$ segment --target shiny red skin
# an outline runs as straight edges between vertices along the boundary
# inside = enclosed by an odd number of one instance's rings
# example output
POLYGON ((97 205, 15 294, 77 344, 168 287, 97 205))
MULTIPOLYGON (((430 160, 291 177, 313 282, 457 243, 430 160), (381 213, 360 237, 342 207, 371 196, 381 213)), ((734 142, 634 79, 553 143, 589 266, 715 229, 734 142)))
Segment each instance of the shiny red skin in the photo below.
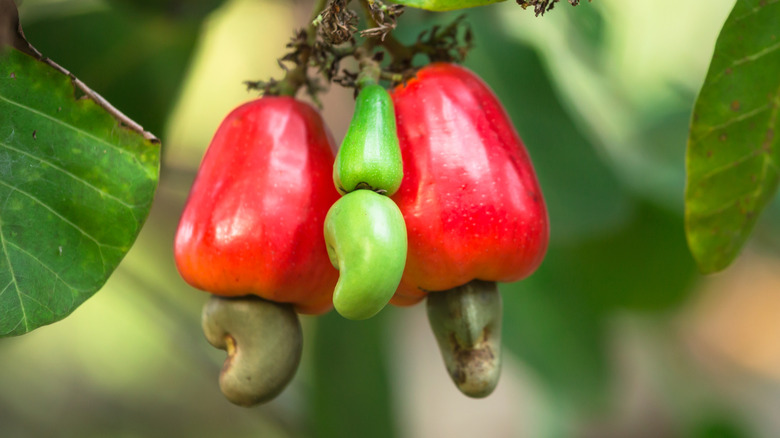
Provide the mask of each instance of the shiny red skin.
POLYGON ((393 197, 403 214, 408 231, 408 256, 402 282, 392 302, 398 305, 410 305, 422 299, 427 292, 448 290, 475 279, 504 282, 517 281, 531 274, 540 264, 546 251, 549 235, 548 217, 540 188, 528 154, 502 105, 485 83, 469 70, 452 64, 434 63, 421 69, 413 79, 395 88, 392 93, 404 168, 404 178, 399 190, 393 197))
POLYGON ((239 106, 224 119, 205 154, 182 215, 175 239, 175 260, 181 276, 194 287, 222 296, 256 295, 275 302, 293 303, 298 312, 316 314, 330 310, 338 272, 330 263, 322 235, 324 219, 329 208, 339 197, 332 183, 333 142, 318 112, 309 105, 289 97, 265 97, 239 106))

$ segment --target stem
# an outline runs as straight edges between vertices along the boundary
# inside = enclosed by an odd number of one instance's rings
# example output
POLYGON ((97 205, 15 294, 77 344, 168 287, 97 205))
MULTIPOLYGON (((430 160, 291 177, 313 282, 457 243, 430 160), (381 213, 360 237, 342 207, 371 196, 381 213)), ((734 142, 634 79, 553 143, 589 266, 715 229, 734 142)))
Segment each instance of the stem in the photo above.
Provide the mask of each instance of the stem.
MULTIPOLYGON (((367 49, 369 51, 379 42, 387 51, 392 56, 394 63, 399 63, 410 64, 415 53, 408 47, 399 42, 391 33, 387 33, 383 39, 377 41, 377 38, 369 38, 364 45, 367 49)), ((379 23, 375 21, 372 15, 368 0, 359 0, 364 10, 369 27, 379 27, 379 23)))
MULTIPOLYGON (((360 0, 360 3, 364 11, 368 25, 367 28, 372 28, 379 27, 379 23, 373 18, 368 0, 360 0)), ((363 48, 365 48, 365 52, 370 53, 375 46, 376 46, 377 40, 376 38, 367 38, 362 45, 363 48)))
MULTIPOLYGON (((374 85, 378 83, 381 75, 381 68, 377 62, 367 57, 365 54, 361 53, 362 57, 360 59, 360 71, 356 83, 358 89, 361 89, 369 85, 374 85)), ((362 50, 358 52, 359 54, 362 50)))
POLYGON ((287 71, 283 79, 278 84, 278 95, 285 96, 295 97, 299 88, 306 83, 306 77, 308 58, 308 54, 302 56, 302 62, 292 69, 287 71))
POLYGON ((409 47, 404 45, 399 41, 390 32, 382 42, 382 44, 392 56, 394 61, 405 64, 411 64, 412 59, 414 56, 414 52, 409 47))
POLYGON ((312 14, 308 22, 307 33, 308 39, 307 43, 313 45, 316 39, 316 24, 315 22, 325 8, 327 4, 328 0, 316 0, 314 6, 312 10, 312 14))
POLYGON ((328 0, 316 0, 306 30, 306 45, 307 49, 302 51, 295 67, 287 71, 283 79, 278 82, 278 94, 281 95, 294 97, 299 89, 308 82, 307 72, 309 59, 311 55, 311 48, 316 41, 317 31, 315 22, 318 18, 320 14, 325 8, 328 0))
POLYGON ((329 50, 337 59, 341 59, 346 57, 355 55, 356 49, 354 46, 345 46, 343 47, 330 47, 329 50))
POLYGON ((402 82, 404 79, 404 75, 401 73, 395 73, 383 71, 380 74, 380 79, 390 81, 388 82, 394 83, 393 84, 402 82))

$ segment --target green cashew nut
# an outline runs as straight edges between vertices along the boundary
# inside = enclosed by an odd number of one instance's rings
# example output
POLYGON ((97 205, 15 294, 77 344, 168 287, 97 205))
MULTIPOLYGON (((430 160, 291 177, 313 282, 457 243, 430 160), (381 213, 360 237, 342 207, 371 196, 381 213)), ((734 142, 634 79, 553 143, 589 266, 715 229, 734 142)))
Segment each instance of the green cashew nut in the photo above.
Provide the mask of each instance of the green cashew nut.
POLYGON ((345 195, 332 206, 325 219, 324 231, 328 254, 332 263, 340 272, 333 298, 334 306, 338 313, 348 319, 359 320, 372 317, 386 305, 397 289, 405 266, 407 250, 407 239, 405 222, 399 209, 391 199, 370 190, 356 190, 345 195))
POLYGON ((212 295, 203 308, 202 319, 202 327, 208 341, 213 346, 227 351, 228 355, 220 374, 219 382, 221 390, 228 400, 237 405, 250 406, 269 401, 279 394, 294 376, 299 363, 302 351, 302 334, 298 317, 291 305, 272 302, 255 296, 234 298, 228 298, 212 295))
POLYGON ((357 98, 352 120, 335 160, 333 174, 334 184, 342 195, 358 189, 370 189, 390 196, 396 192, 400 186, 403 176, 403 165, 396 128, 395 118, 392 100, 389 94, 382 86, 374 84, 363 87, 357 98))

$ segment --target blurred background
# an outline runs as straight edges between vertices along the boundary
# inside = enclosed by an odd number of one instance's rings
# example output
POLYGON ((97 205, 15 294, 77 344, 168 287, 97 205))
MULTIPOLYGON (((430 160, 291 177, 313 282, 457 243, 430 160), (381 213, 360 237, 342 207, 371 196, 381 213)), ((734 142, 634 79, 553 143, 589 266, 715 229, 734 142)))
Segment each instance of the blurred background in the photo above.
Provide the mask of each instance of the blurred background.
MULTIPOLYGON (((61 64, 162 140, 164 161, 154 207, 138 241, 103 289, 66 319, 21 337, 0 340, 0 435, 4 437, 456 437, 776 437, 780 433, 780 203, 776 201, 763 216, 746 250, 723 274, 699 276, 686 246, 683 224, 684 158, 690 113, 720 29, 735 0, 709 0, 705 2, 596 0, 571 7, 564 1, 540 19, 512 2, 441 15, 409 10, 401 17, 397 36, 408 43, 432 23, 445 23, 466 12, 477 44, 465 63, 485 79, 505 104, 534 161, 551 219, 551 244, 544 265, 525 282, 504 285, 504 370, 497 390, 485 400, 468 400, 450 382, 426 319, 424 305, 386 309, 370 321, 348 322, 332 312, 322 317, 304 317, 305 343, 303 362, 292 384, 274 402, 250 409, 233 406, 220 394, 216 379, 225 355, 208 345, 200 330, 200 310, 208 294, 190 288, 179 278, 172 259, 172 241, 178 218, 205 148, 222 117, 239 103, 255 98, 241 82, 282 76, 277 63, 293 28, 305 26, 312 4, 302 0, 23 0, 19 9, 26 36, 43 54, 61 64)), ((352 113, 352 91, 333 86, 323 100, 323 114, 336 139, 342 138, 352 113)))

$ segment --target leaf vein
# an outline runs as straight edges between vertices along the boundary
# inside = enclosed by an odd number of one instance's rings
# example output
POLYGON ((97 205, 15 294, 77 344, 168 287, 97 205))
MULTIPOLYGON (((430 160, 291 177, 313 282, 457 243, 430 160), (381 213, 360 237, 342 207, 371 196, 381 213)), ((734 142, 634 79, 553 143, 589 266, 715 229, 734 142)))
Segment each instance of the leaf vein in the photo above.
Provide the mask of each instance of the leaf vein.
POLYGON ((35 261, 47 270, 53 275, 62 283, 69 288, 75 291, 80 293, 87 292, 88 290, 76 288, 64 280, 58 273, 53 270, 41 260, 33 254, 32 254, 13 242, 7 242, 7 244, 12 246, 25 255, 26 255, 35 261))
POLYGON ((14 285, 16 290, 21 312, 22 314, 20 322, 14 327, 13 331, 22 323, 24 323, 25 331, 29 332, 29 323, 24 302, 22 298, 22 293, 19 287, 18 282, 8 251, 6 241, 3 230, 3 222, 1 217, 0 220, 0 248, 1 246, 5 257, 9 272, 11 275, 11 281, 14 285))
MULTIPOLYGON (((27 197, 48 210, 61 220, 75 229, 91 240, 100 248, 109 248, 123 250, 123 248, 117 246, 109 245, 102 243, 96 238, 68 219, 42 201, 31 194, 24 191, 4 181, 0 180, 0 184, 1 184, 27 197)), ((101 258, 104 263, 106 261, 103 259, 102 250, 101 252, 101 258)))
MULTIPOLYGON (((9 334, 10 333, 14 333, 17 329, 25 320, 22 318, 20 318, 14 327, 10 328, 9 330, 4 333, 0 333, 0 336, 4 336, 9 334)), ((29 332, 29 328, 25 331, 29 332)))
POLYGON ((50 312, 56 316, 56 312, 50 307, 35 297, 27 293, 21 292, 19 293, 29 300, 36 303, 42 308, 50 312))
MULTIPOLYGON (((735 18, 736 21, 740 21, 757 13, 761 10, 762 6, 758 6, 751 8, 748 12, 740 16, 735 18)), ((770 0, 765 2, 764 6, 770 5, 776 3, 780 0, 770 0)), ((756 2, 760 5, 761 2, 756 2)))
MULTIPOLYGON (((10 150, 24 155, 37 160, 42 163, 47 165, 57 170, 92 189, 104 196, 109 198, 126 207, 131 210, 140 207, 140 204, 133 205, 110 193, 93 185, 93 184, 63 168, 49 161, 14 147, 6 143, 0 142, 0 146, 10 150)), ((134 212, 133 215, 135 217, 134 212)))
POLYGON ((773 167, 777 167, 772 157, 762 148, 760 149, 751 151, 750 153, 746 154, 731 162, 711 170, 700 177, 700 182, 704 182, 716 176, 725 171, 736 167, 757 156, 762 156, 765 167, 768 164, 773 167))
POLYGON ((780 49, 780 42, 771 46, 767 47, 760 51, 754 54, 745 56, 732 62, 731 66, 734 67, 750 62, 755 61, 760 58, 768 54, 780 49))
MULTIPOLYGON (((89 132, 51 116, 34 108, 30 107, 18 102, 12 100, 0 95, 0 99, 10 104, 49 120, 55 123, 70 129, 91 139, 101 144, 111 148, 122 154, 129 152, 116 145, 89 132)), ((138 165, 145 173, 149 174, 149 172, 140 160, 133 154, 129 154, 132 156, 134 163, 138 165)))
POLYGON ((730 126, 736 123, 743 121, 760 114, 774 106, 772 102, 770 102, 765 105, 735 117, 729 119, 725 122, 721 124, 709 127, 706 130, 701 136, 694 140, 699 143, 714 133, 730 126))
POLYGON ((13 280, 11 280, 0 292, 0 296, 1 296, 7 291, 10 286, 14 284, 13 280))
MULTIPOLYGON (((714 216, 720 214, 739 203, 740 200, 747 195, 748 199, 751 204, 755 203, 755 200, 760 199, 761 195, 764 189, 762 184, 757 184, 756 187, 749 190, 736 196, 731 200, 719 205, 718 207, 711 210, 705 210, 697 212, 697 217, 702 218, 714 216)), ((761 175, 758 179, 758 181, 766 182, 768 178, 768 173, 773 167, 769 161, 765 161, 762 167, 761 175)), ((775 176, 778 173, 775 167, 775 176)))

